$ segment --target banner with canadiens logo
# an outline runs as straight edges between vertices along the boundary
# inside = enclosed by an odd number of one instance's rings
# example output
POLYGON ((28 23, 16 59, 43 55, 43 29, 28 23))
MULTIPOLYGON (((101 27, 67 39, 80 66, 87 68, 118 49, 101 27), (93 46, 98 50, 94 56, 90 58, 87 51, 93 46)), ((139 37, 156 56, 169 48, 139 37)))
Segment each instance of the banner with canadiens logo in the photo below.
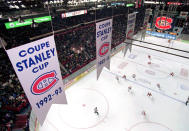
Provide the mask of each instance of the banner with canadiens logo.
POLYGON ((43 124, 47 114, 52 104, 67 104, 66 96, 65 95, 63 83, 61 74, 58 60, 56 48, 54 38, 54 36, 50 36, 21 46, 7 50, 7 53, 10 59, 16 73, 31 105, 41 125, 43 124))
POLYGON ((109 69, 110 69, 110 60, 111 48, 112 32, 112 19, 110 19, 100 22, 96 23, 96 59, 97 75, 97 79, 98 79, 103 68, 104 67, 105 67, 109 69))
POLYGON ((132 40, 129 40, 133 38, 135 26, 136 16, 136 12, 135 12, 133 13, 128 14, 127 26, 126 35, 126 42, 125 46, 124 55, 124 57, 128 49, 128 46, 131 53, 132 44, 131 46, 132 43, 132 40))
POLYGON ((146 31, 148 24, 150 16, 151 9, 149 7, 147 10, 146 8, 145 15, 143 25, 142 33, 141 38, 141 40, 144 40, 146 35, 146 31))

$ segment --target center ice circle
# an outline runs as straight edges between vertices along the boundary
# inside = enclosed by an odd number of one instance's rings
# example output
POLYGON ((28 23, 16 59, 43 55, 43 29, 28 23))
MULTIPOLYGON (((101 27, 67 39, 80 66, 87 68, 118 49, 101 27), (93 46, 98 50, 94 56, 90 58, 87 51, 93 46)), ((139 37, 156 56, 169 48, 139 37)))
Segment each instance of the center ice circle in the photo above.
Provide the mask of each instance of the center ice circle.
POLYGON ((149 61, 145 61, 142 63, 146 63, 144 65, 138 64, 137 64, 136 68, 138 73, 139 72, 141 74, 147 76, 145 77, 158 78, 165 78, 169 76, 170 69, 161 61, 157 59, 154 58, 151 62, 151 64, 148 64, 149 61))
POLYGON ((130 131, 173 131, 171 129, 162 124, 153 122, 141 122, 139 123, 138 123, 133 126, 128 130, 130 131))
POLYGON ((81 129, 86 129, 94 127, 103 122, 107 115, 109 111, 109 105, 107 100, 105 96, 100 92, 96 90, 90 89, 80 89, 70 92, 71 93, 67 94, 68 106, 67 108, 58 109, 58 114, 60 121, 61 121, 68 126, 72 128, 81 129), (96 116, 98 115, 94 113, 94 108, 96 107, 98 108, 99 116, 96 116), (84 107, 80 105, 85 105, 84 107))

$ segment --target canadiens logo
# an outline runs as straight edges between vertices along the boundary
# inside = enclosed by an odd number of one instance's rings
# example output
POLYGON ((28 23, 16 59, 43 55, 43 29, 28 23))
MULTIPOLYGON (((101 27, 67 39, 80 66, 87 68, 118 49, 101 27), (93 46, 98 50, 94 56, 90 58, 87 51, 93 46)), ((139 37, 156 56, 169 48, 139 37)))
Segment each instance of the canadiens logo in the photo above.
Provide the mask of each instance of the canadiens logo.
POLYGON ((109 43, 107 42, 105 43, 103 43, 100 48, 99 51, 99 56, 101 56, 101 57, 107 54, 109 50, 109 43))
POLYGON ((127 39, 131 39, 133 34, 133 30, 131 30, 133 29, 129 30, 126 37, 127 39))
POLYGON ((166 30, 172 28, 171 24, 173 21, 173 19, 171 18, 166 17, 162 16, 163 17, 157 17, 155 26, 159 29, 163 29, 166 30))
POLYGON ((52 72, 48 72, 41 75, 37 78, 36 78, 31 87, 31 92, 35 95, 40 95, 46 92, 51 89, 55 84, 56 86, 56 84, 58 80, 58 78, 56 78, 56 71, 50 71, 52 72))

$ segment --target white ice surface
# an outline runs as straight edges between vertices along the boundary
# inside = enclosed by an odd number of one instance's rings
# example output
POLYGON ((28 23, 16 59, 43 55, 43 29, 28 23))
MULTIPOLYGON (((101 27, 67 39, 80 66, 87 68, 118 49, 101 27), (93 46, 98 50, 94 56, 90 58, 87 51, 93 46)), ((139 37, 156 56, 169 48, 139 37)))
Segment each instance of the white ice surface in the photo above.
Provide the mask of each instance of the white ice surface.
MULTIPOLYGON (((50 110, 42 127, 38 127, 40 131, 119 131, 189 131, 189 106, 185 106, 184 103, 189 95, 189 73, 189 60, 142 48, 133 46, 133 50, 124 57, 122 53, 120 52, 111 58, 111 69, 110 71, 104 68, 98 82, 96 79, 96 70, 94 70, 69 88, 66 92, 68 101, 68 105, 53 105, 50 110), (100 115, 99 117, 94 114, 94 107, 98 107, 100 115), (151 55, 152 59, 152 64, 148 66, 148 55, 151 55), (145 95, 150 91, 152 94, 152 98, 149 98, 145 95), (128 86, 132 86, 132 93, 128 93, 128 86), (140 113, 144 110, 146 113, 146 118, 140 113), (119 82, 115 79, 116 75, 120 76, 119 82), (124 74, 127 76, 127 80, 121 78, 124 74), (132 79, 132 74, 136 74, 136 79, 132 79), (169 74, 174 71, 174 75, 172 78, 169 74), (156 88, 159 82, 161 89, 156 88), (182 74, 180 70, 184 70, 182 74)), ((153 42, 154 43, 169 46, 168 40, 152 37, 147 37, 145 41, 153 42)), ((189 45, 175 41, 172 46, 179 49, 188 50, 189 52, 189 45)), ((189 57, 189 53, 176 52, 179 54, 189 57)), ((141 43, 134 42, 137 44, 143 44, 141 43)), ((167 50, 162 48, 161 48, 161 50, 167 50)))

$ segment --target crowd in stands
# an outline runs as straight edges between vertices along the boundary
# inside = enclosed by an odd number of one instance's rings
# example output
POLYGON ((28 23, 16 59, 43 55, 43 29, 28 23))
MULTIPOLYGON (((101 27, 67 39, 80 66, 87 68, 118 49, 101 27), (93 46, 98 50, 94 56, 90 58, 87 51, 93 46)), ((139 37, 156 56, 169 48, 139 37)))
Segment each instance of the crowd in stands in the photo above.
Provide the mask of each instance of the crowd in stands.
POLYGON ((1 59, 0 64, 0 72, 1 70, 0 77, 0 128, 1 126, 0 130, 4 130, 5 129, 7 130, 12 128, 14 123, 16 119, 16 113, 20 113, 23 109, 27 107, 28 103, 28 101, 24 92, 14 71, 10 62, 5 54, 5 52, 1 49, 2 54, 0 56, 1 59))
MULTIPOLYGON (((95 37, 96 27, 94 22, 87 25, 82 25, 80 26, 65 32, 60 33, 55 35, 55 40, 60 63, 64 66, 67 71, 63 71, 63 78, 67 77, 70 74, 76 71, 95 59, 96 59, 96 39, 95 41, 96 35, 95 37), (78 47, 78 46, 83 48, 83 50, 78 53, 73 50, 73 47, 78 47)), ((112 40, 112 45, 111 47, 113 48, 120 44, 125 40, 126 24, 127 24, 126 20, 127 15, 123 14, 118 14, 120 15, 116 15, 113 17, 113 21, 112 40)))
MULTIPOLYGON (((90 11, 88 14, 81 16, 67 18, 63 20, 55 17, 53 20, 53 26, 55 31, 61 29, 65 29, 60 32, 55 34, 55 39, 59 61, 61 65, 61 69, 63 78, 65 78, 86 65, 90 62, 96 59, 96 38, 95 34, 96 30, 94 12, 90 11), (67 29, 78 24, 80 25, 71 29, 67 29)), ((14 127, 17 120, 17 114, 21 113, 25 108, 28 108, 28 101, 24 92, 22 88, 11 64, 5 52, 2 51, 2 48, 0 48, 3 53, 0 54, 0 90, 0 127, 5 128, 11 127, 10 128, 14 127)), ((111 8, 106 10, 108 11, 98 10, 96 16, 96 20, 113 18, 112 43, 112 48, 114 48, 125 40, 125 36, 127 21, 127 8, 119 9, 114 9, 113 12, 111 8)), ((7 49, 15 47, 30 42, 31 37, 46 33, 51 32, 51 28, 50 23, 39 24, 41 25, 35 29, 28 27, 22 27, 5 31, 4 38, 7 43, 7 49)), ((138 20, 136 24, 136 29, 138 29, 142 22, 138 20)), ((141 14, 136 17, 140 20, 141 14)))

